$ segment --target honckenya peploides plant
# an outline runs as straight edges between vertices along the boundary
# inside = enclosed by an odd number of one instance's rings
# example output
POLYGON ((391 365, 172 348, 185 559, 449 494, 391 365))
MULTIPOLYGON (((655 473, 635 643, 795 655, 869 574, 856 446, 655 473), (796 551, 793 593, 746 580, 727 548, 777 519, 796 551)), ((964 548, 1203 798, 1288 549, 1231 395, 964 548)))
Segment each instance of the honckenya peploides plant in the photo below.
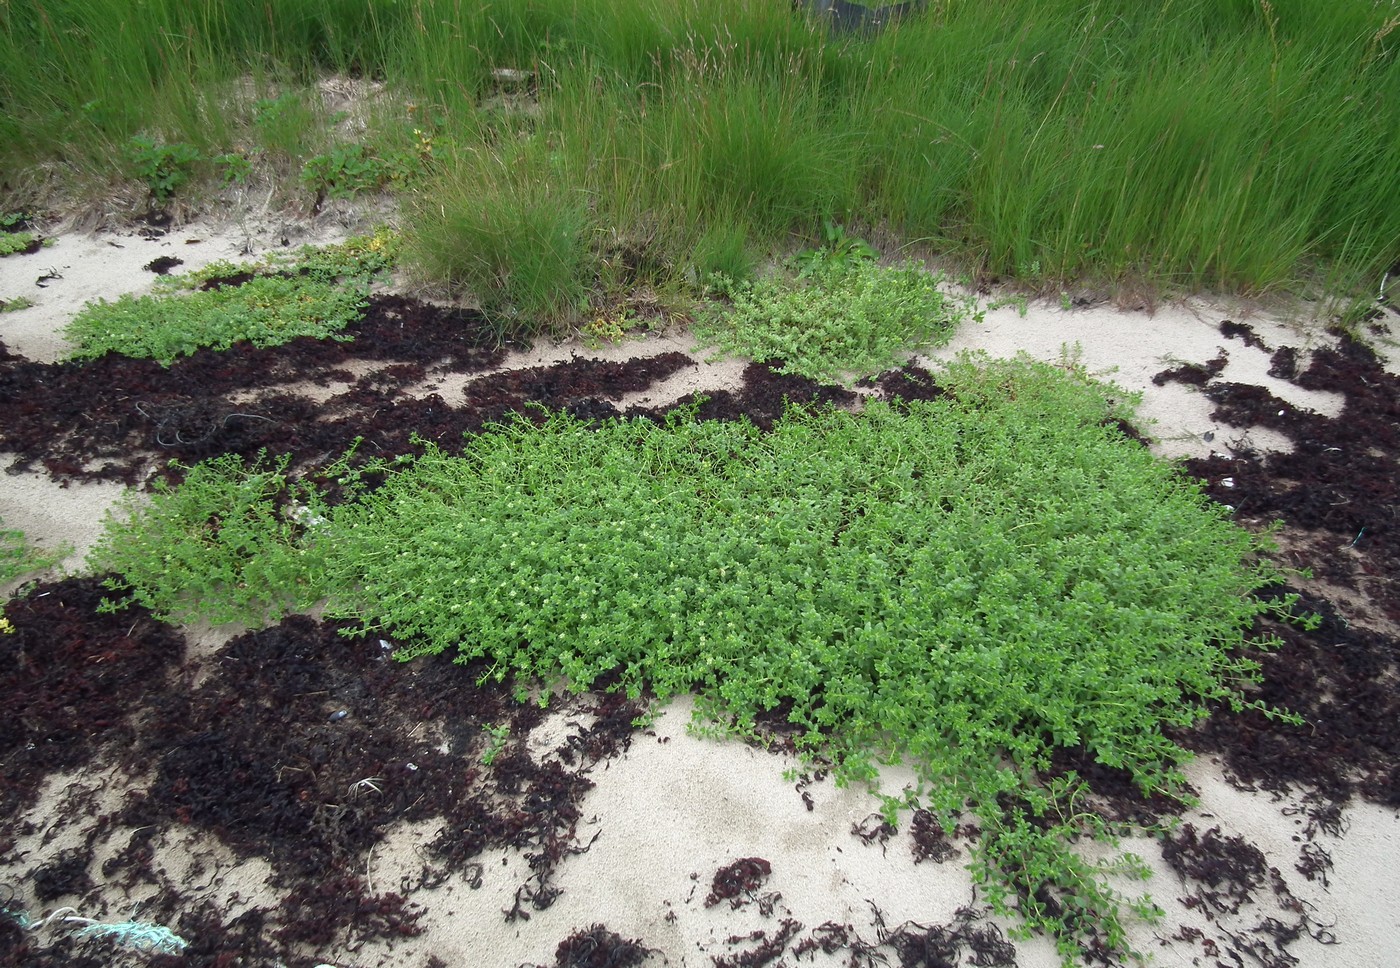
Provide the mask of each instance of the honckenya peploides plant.
POLYGON ((447 651, 488 663, 487 676, 584 690, 607 673, 633 694, 696 693, 700 729, 751 736, 762 711, 784 708, 807 754, 833 763, 842 780, 876 784, 879 763, 904 760, 917 771, 919 788, 882 794, 891 816, 914 801, 930 807, 947 827, 969 810, 982 829, 972 868, 999 910, 1018 912, 1027 928, 1052 932, 1068 959, 1092 939, 1125 950, 1124 906, 1150 914, 1150 902, 1122 897, 1108 884, 1109 871, 1142 872, 1132 857, 1092 864, 1069 846, 1079 836, 1111 838, 1113 831, 1082 804, 1085 786, 1073 775, 1045 781, 1054 751, 1069 748, 1131 773, 1143 790, 1182 795, 1181 750, 1165 732, 1205 717, 1209 703, 1240 704, 1256 666, 1240 652, 1255 616, 1291 603, 1267 603, 1250 593, 1278 576, 1260 557, 1261 545, 1187 479, 1116 429, 1124 395, 1054 366, 963 357, 940 374, 937 400, 870 406, 861 414, 793 409, 767 434, 744 422, 702 421, 683 408, 662 424, 639 419, 592 425, 559 413, 538 424, 520 418, 470 439, 460 454, 428 446, 417 460, 372 468, 384 483, 365 487, 349 460, 330 470, 351 496, 334 505, 289 475, 286 462, 221 460, 187 469, 186 482, 112 522, 91 563, 116 575, 112 587, 166 615, 259 620, 322 600, 327 612, 402 643, 400 659, 447 651))

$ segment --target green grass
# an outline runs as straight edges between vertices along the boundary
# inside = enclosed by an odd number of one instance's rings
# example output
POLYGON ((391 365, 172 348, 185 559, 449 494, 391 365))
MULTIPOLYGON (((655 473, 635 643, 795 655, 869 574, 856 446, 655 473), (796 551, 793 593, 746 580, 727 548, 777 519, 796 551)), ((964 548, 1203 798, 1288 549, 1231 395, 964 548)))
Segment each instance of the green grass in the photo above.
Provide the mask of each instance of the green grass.
MULTIPOLYGON (((1122 436, 1111 421, 1130 412, 1121 392, 1043 363, 962 358, 939 377, 947 395, 901 408, 871 403, 864 413, 790 411, 769 435, 746 423, 620 421, 594 428, 557 413, 540 424, 521 419, 471 439, 460 456, 430 447, 369 490, 343 464, 326 472, 349 487, 351 499, 334 507, 287 477, 285 460, 248 467, 233 457, 189 469, 184 485, 114 519, 89 561, 121 576, 114 586, 164 616, 263 621, 311 603, 405 644, 399 658, 447 652, 525 690, 536 681, 583 689, 613 674, 629 692, 698 693, 701 720, 718 732, 750 734, 761 711, 782 707, 801 730, 803 749, 834 761, 842 780, 874 782, 878 763, 905 760, 918 772, 920 790, 886 799, 890 811, 917 797, 948 823, 971 809, 983 830, 973 868, 994 905, 1053 935, 1068 959, 1094 930, 1122 950, 1124 908, 1151 909, 1110 889, 1106 870, 1069 849, 1073 838, 1112 833, 1077 804, 1084 790, 1076 778, 1043 782, 1054 749, 1083 747, 1099 762, 1128 770, 1144 789, 1180 794, 1183 752, 1164 732, 1196 722, 1216 700, 1236 704, 1257 667, 1239 653, 1255 617, 1272 608, 1250 594, 1277 576, 1258 556, 1262 546, 1176 469, 1122 436), (1086 917, 1057 914, 1047 897, 1086 917)), ((1132 858, 1119 858, 1113 869, 1141 872, 1132 858)))
POLYGON ((0 299, 0 313, 16 312, 24 309, 31 308, 35 305, 34 301, 24 296, 19 296, 8 300, 0 299))
POLYGON ((1319 286, 1334 294, 1373 290, 1400 253, 1400 8, 1371 0, 1183 0, 1153 5, 1114 0, 1009 0, 1005 4, 942 3, 871 40, 841 40, 770 0, 549 0, 460 3, 455 0, 212 0, 194 5, 173 0, 34 0, 0 6, 0 162, 15 204, 64 182, 91 187, 124 170, 159 198, 213 190, 231 171, 216 159, 249 159, 258 177, 281 171, 289 200, 388 187, 409 197, 412 250, 423 274, 474 294, 524 330, 542 327, 531 315, 564 312, 589 292, 613 233, 647 249, 653 276, 684 279, 693 267, 789 250, 794 236, 814 238, 824 218, 858 219, 961 259, 980 271, 1051 286, 1071 280, 1143 280, 1164 288, 1221 288, 1252 293, 1319 286), (364 130, 336 114, 312 85, 328 73, 384 80, 387 88, 364 107, 364 130), (497 90, 494 68, 532 71, 538 95, 497 90), (149 145, 143 168, 122 160, 131 145, 149 145), (529 250, 543 239, 550 250, 537 262, 529 250))
POLYGON ((405 257, 429 281, 445 281, 451 289, 472 296, 500 325, 503 336, 537 332, 584 309, 596 266, 589 249, 592 222, 583 199, 560 183, 545 145, 536 141, 503 146, 491 152, 466 152, 449 165, 447 176, 409 203, 409 228, 406 233, 405 257))

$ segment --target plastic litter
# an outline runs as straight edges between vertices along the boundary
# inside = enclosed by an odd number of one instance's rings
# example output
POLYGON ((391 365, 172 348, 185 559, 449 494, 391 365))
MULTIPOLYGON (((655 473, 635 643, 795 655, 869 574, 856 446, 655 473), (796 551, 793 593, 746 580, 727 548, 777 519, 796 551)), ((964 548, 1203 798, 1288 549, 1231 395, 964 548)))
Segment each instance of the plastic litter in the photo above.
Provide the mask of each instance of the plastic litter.
POLYGON ((122 945, 144 952, 168 954, 180 954, 189 944, 164 926, 132 920, 123 922, 107 923, 79 916, 75 908, 65 907, 56 910, 41 920, 30 923, 22 913, 18 916, 21 926, 28 930, 36 930, 54 922, 66 926, 79 926, 77 934, 82 937, 94 937, 109 938, 122 945))

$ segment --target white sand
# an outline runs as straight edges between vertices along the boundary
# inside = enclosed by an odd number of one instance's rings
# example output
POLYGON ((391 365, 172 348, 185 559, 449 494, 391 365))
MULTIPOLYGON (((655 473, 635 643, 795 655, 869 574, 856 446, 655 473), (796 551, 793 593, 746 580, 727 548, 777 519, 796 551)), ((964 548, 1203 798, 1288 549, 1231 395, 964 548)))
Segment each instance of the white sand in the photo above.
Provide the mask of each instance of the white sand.
POLYGON ((1156 313, 1125 312, 1109 307, 1065 311, 1056 306, 1035 303, 1023 318, 1014 308, 1005 307, 988 312, 983 325, 965 325, 949 345, 932 356, 943 360, 962 350, 980 350, 999 357, 1022 352, 1049 362, 1076 358, 1091 373, 1144 396, 1139 411, 1145 431, 1159 440, 1158 451, 1168 457, 1197 457, 1230 450, 1233 443, 1259 450, 1289 450, 1292 444, 1281 435, 1259 427, 1246 431, 1217 424, 1208 416, 1215 406, 1196 390, 1176 382, 1159 388, 1150 381, 1155 374, 1183 363, 1204 364, 1225 351, 1229 361, 1219 380, 1260 385, 1295 407, 1333 416, 1342 402, 1334 395, 1308 391, 1269 376, 1270 353, 1221 336, 1219 326, 1224 319, 1249 324, 1272 351, 1288 345, 1300 351, 1300 363, 1318 340, 1315 332, 1272 319, 1246 316, 1226 306, 1195 300, 1160 307, 1156 313))
MULTIPOLYGON (((638 735, 629 753, 592 773, 597 787, 584 802, 583 840, 601 834, 591 850, 563 862, 555 882, 565 892, 550 909, 509 925, 501 917, 528 871, 513 851, 486 855, 481 888, 473 890, 459 879, 412 899, 427 907, 424 936, 394 946, 315 952, 327 964, 421 966, 431 953, 453 966, 547 964, 564 936, 598 922, 661 951, 671 966, 702 966, 739 949, 724 940, 795 918, 809 930, 829 920, 850 926, 865 940, 875 940, 874 907, 892 929, 905 920, 941 924, 974 898, 964 843, 960 860, 914 865, 904 832, 882 846, 863 846, 850 830, 879 807, 863 790, 837 790, 830 781, 811 785, 811 811, 782 772, 796 764, 738 743, 697 739, 685 731, 690 704, 680 700, 658 717, 652 735, 638 735), (705 908, 703 901, 716 868, 746 855, 766 858, 773 872, 762 891, 781 893, 766 918, 757 906, 705 908)), ((1182 384, 1153 387, 1151 375, 1180 362, 1204 363, 1227 350, 1226 380, 1257 383, 1297 407, 1335 414, 1339 400, 1267 377, 1268 354, 1220 336, 1220 321, 1248 322, 1272 350, 1291 345, 1303 354, 1327 339, 1316 325, 1296 325, 1203 300, 1161 307, 1154 315, 1104 308, 1064 311, 1057 305, 1032 304, 1024 317, 1009 307, 989 312, 983 325, 967 325, 932 361, 967 349, 1059 360, 1067 348, 1091 370, 1144 395, 1141 408, 1164 456, 1201 455, 1234 447, 1287 448, 1290 442, 1276 434, 1220 426, 1210 419, 1211 403, 1182 384)), ((1218 765, 1199 761, 1190 770, 1203 802, 1185 818, 1203 831, 1216 825, 1259 846, 1316 924, 1330 925, 1336 946, 1302 938, 1291 949, 1305 966, 1346 967, 1388 964, 1400 942, 1400 822, 1394 812, 1359 804, 1347 808, 1345 837, 1319 839, 1335 860, 1329 889, 1296 873, 1298 823, 1291 800, 1238 792, 1223 781, 1218 765)), ((269 224, 247 231, 191 226, 152 242, 128 233, 62 238, 36 256, 0 258, 0 298, 29 295, 39 306, 0 316, 0 336, 12 350, 38 360, 58 360, 66 349, 57 331, 86 300, 148 290, 155 277, 140 267, 160 255, 178 255, 188 270, 218 258, 246 258, 280 246, 285 227, 269 224), (34 280, 52 267, 63 276, 40 290, 34 280)), ((119 489, 105 485, 59 487, 36 475, 0 476, 0 518, 46 548, 72 544, 76 568, 119 489)), ((1209 923, 1177 900, 1183 889, 1163 864, 1155 841, 1127 844, 1160 871, 1145 887, 1168 912, 1161 926, 1135 925, 1133 940, 1160 965, 1212 965, 1198 942, 1164 940, 1188 924, 1218 942, 1276 912, 1266 889, 1238 915, 1209 923)), ((385 891, 420 864, 414 849, 437 833, 434 824, 390 830, 366 864, 371 881, 385 891)), ((508 360, 506 367, 545 365, 578 356, 605 359, 693 349, 685 337, 664 336, 593 350, 580 345, 546 346, 508 360)), ((661 405, 691 392, 738 387, 743 363, 698 364, 620 405, 661 405)), ((223 898, 234 889, 256 903, 276 903, 260 867, 209 875, 209 896, 223 898)), ((68 841, 67 834, 41 847, 47 804, 34 813, 40 826, 24 864, 0 872, 9 881, 68 841)), ((530 750, 543 757, 565 739, 569 726, 547 720, 531 738, 530 750)), ((1017 944, 1019 966, 1057 965, 1051 944, 1041 939, 1017 944)), ((168 843, 161 854, 173 879, 192 848, 168 843)), ((433 381, 449 401, 469 380, 441 375, 433 381)), ((907 777, 891 770, 884 788, 898 791, 907 777)), ((801 964, 845 963, 817 953, 801 964)), ((1393 334, 1376 337, 1395 360, 1393 334)))

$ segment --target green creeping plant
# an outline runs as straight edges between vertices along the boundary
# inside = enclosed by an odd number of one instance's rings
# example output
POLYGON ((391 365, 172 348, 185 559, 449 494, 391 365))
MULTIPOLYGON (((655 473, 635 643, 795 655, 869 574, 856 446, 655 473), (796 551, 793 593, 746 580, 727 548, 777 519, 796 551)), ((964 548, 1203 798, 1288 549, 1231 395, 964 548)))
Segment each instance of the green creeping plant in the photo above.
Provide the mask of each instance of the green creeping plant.
MULTIPOLYGON (((661 422, 616 420, 595 426, 564 414, 510 420, 469 438, 459 454, 425 443, 422 455, 374 471, 383 481, 332 506, 277 461, 224 458, 190 468, 185 482, 114 519, 90 563, 119 575, 127 595, 166 616, 269 620, 314 601, 361 633, 393 637, 402 660, 436 652, 483 663, 525 697, 531 685, 586 690, 604 678, 633 695, 694 693, 700 730, 754 737, 764 711, 785 708, 804 755, 831 764, 840 780, 877 786, 881 764, 900 761, 914 768, 917 784, 881 800, 891 820, 917 803, 949 827, 970 812, 981 829, 970 867, 994 907, 1055 938, 1065 959, 1096 943, 1126 954, 1126 917, 1152 913, 1151 900, 1121 894, 1113 877, 1142 872, 1131 856, 1090 863, 1072 845, 1082 837, 1112 842, 1117 833, 1084 808, 1086 789, 1076 776, 1047 780, 1055 750, 1069 749, 1130 773, 1142 789, 1185 799, 1180 765, 1188 756, 1167 734, 1204 718, 1212 704, 1252 705, 1241 691, 1259 672, 1241 650, 1275 645, 1245 638, 1258 615, 1293 608, 1251 594, 1281 577, 1263 555, 1268 543, 1240 528, 1190 480, 1118 431, 1115 420, 1131 417, 1131 397, 1070 367, 963 355, 936 375, 942 396, 893 405, 871 400, 862 413, 792 408, 767 433, 746 422, 699 421, 695 406, 661 422)), ((506 735, 497 726, 484 757, 498 756, 506 735)))

